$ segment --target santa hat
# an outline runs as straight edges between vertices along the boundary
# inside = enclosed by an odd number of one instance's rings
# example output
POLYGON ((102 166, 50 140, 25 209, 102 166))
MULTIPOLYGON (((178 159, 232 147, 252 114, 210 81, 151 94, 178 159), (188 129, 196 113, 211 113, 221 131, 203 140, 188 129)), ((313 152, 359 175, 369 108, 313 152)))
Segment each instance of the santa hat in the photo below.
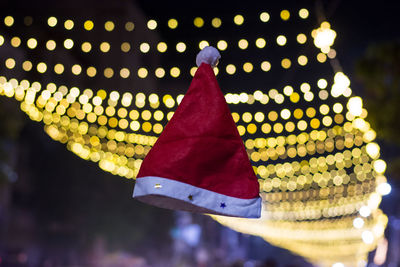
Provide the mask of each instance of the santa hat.
POLYGON ((217 64, 220 57, 218 50, 213 47, 206 47, 197 55, 196 62, 198 67, 188 91, 164 130, 144 160, 137 176, 133 197, 143 202, 164 208, 238 217, 259 218, 261 211, 261 199, 259 195, 259 184, 227 104, 218 84, 212 68, 217 64))

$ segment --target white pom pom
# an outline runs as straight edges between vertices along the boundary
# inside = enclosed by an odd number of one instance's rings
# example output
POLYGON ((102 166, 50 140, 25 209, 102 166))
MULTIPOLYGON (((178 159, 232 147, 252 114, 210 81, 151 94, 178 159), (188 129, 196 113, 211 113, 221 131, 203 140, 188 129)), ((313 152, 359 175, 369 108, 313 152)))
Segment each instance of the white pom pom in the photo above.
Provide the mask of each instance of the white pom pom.
POLYGON ((198 54, 196 58, 196 65, 199 67, 203 62, 212 66, 213 67, 215 67, 218 63, 221 56, 218 50, 215 48, 211 46, 206 46, 208 47, 203 48, 198 54))

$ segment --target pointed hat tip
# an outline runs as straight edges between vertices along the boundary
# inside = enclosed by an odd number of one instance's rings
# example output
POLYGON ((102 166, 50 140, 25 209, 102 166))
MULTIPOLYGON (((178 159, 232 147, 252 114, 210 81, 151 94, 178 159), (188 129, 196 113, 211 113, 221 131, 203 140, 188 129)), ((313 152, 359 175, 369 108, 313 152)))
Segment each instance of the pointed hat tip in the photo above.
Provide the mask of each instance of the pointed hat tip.
POLYGON ((218 63, 221 56, 218 50, 215 48, 211 46, 208 46, 204 48, 197 54, 196 60, 196 64, 198 67, 202 64, 200 63, 205 63, 211 65, 211 67, 215 67, 218 63))

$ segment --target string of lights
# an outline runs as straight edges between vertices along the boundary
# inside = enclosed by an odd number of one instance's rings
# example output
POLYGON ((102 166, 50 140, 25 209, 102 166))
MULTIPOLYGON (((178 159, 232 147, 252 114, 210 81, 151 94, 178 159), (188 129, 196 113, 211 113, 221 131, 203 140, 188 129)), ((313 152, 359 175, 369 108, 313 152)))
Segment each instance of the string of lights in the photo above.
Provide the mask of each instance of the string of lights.
POLYGON ((310 28, 310 12, 305 7, 298 10, 282 10, 277 14, 263 11, 252 18, 238 14, 232 17, 215 17, 209 20, 199 16, 189 20, 173 18, 159 20, 135 21, 76 19, 50 16, 45 20, 27 15, 21 20, 10 15, 4 16, 0 31, 0 48, 10 52, 0 55, 0 63, 6 67, 0 77, 0 94, 18 100, 21 108, 32 120, 44 123, 44 131, 53 139, 65 144, 68 149, 83 159, 97 163, 101 169, 127 178, 135 178, 143 159, 155 142, 184 96, 183 87, 177 82, 181 79, 190 80, 196 70, 192 63, 175 63, 161 60, 165 56, 188 57, 209 44, 218 47, 227 59, 214 70, 219 79, 227 82, 226 100, 232 109, 232 115, 259 179, 261 195, 264 201, 262 218, 255 220, 213 216, 219 222, 241 232, 260 236, 272 244, 286 248, 318 264, 331 265, 339 262, 351 266, 364 264, 367 253, 374 249, 382 236, 388 219, 378 208, 382 196, 391 191, 384 175, 386 164, 381 158, 375 132, 366 120, 368 113, 363 107, 361 98, 353 95, 348 76, 336 69, 333 76, 326 67, 327 60, 336 58, 336 52, 332 47, 337 34, 325 20, 315 29, 310 28), (183 39, 177 42, 153 37, 159 30, 171 33, 186 27, 199 31, 208 27, 219 33, 218 38, 183 39), (237 28, 248 26, 261 29, 258 35, 228 35, 223 30, 227 24, 237 28), (23 32, 33 25, 53 34, 35 36, 23 32), (272 22, 280 24, 283 32, 277 34, 267 25, 272 22), (256 77, 251 85, 244 85, 238 80, 249 76, 256 77), (274 76, 289 77, 283 81, 275 82, 268 80, 274 76), (133 60, 114 63, 113 58, 123 58, 129 56, 133 60), (137 37, 142 33, 153 34, 148 39, 137 37), (257 58, 247 57, 249 51, 256 51, 257 58), (113 33, 119 33, 123 38, 114 38, 113 33), (295 21, 289 31, 287 24, 295 21), (28 51, 21 57, 20 51, 28 51), (67 58, 57 55, 72 55, 67 58))

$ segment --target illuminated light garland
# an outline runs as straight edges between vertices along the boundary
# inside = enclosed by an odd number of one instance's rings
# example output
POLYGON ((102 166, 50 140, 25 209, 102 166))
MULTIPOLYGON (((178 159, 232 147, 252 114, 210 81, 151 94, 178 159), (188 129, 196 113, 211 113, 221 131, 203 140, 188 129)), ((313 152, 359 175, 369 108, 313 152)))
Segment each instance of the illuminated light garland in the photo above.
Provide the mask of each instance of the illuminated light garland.
MULTIPOLYGON (((260 236, 269 242, 293 251, 320 265, 330 265, 339 262, 349 266, 365 261, 367 253, 375 248, 378 241, 382 238, 387 219, 378 208, 382 196, 389 191, 383 174, 387 164, 379 158, 379 146, 372 142, 377 136, 365 119, 368 113, 363 107, 361 97, 351 97, 350 80, 344 73, 337 71, 331 83, 321 76, 312 84, 305 82, 280 88, 245 90, 241 93, 230 92, 225 95, 226 102, 236 108, 232 114, 254 166, 254 171, 259 175, 260 189, 264 202, 262 219, 254 220, 220 217, 213 218, 238 231, 260 236), (260 109, 253 114, 247 111, 248 105, 258 104, 260 109), (315 98, 335 103, 315 106, 315 98), (270 110, 263 109, 266 104, 271 105, 270 110)), ((128 178, 135 178, 144 157, 154 143, 184 95, 158 94, 107 92, 103 89, 84 89, 79 86, 48 84, 0 77, 0 95, 12 97, 21 102, 21 109, 33 120, 43 122, 46 133, 53 139, 66 144, 67 148, 80 157, 97 163, 101 169, 128 178)), ((105 56, 115 53, 140 53, 144 56, 154 53, 162 54, 171 52, 186 53, 211 44, 228 53, 233 48, 243 51, 254 49, 287 48, 292 39, 283 33, 265 38, 260 35, 251 39, 244 36, 235 40, 223 38, 214 42, 199 39, 196 43, 183 41, 176 43, 141 41, 133 44, 129 42, 111 43, 106 40, 99 44, 89 41, 81 42, 68 36, 61 40, 40 40, 35 37, 25 39, 15 34, 8 37, 0 36, 0 47, 6 44, 19 49, 24 48, 36 51, 42 49, 51 54, 56 49, 77 50, 86 55, 99 55, 105 56)), ((27 59, 23 61, 8 55, 3 62, 7 71, 35 72, 39 75, 51 75, 113 79, 174 79, 193 76, 196 68, 192 66, 122 66, 118 67, 89 65, 85 67, 77 61, 71 64, 40 62, 27 59)), ((336 34, 325 21, 320 27, 312 32, 314 43, 322 51, 315 56, 300 53, 295 56, 285 56, 275 60, 264 58, 257 61, 239 60, 221 65, 215 71, 216 75, 226 75, 232 77, 257 72, 268 74, 272 70, 288 71, 316 62, 322 64, 337 55, 332 47, 336 34)), ((48 17, 45 27, 50 28, 63 26, 67 32, 76 27, 91 32, 94 28, 106 31, 135 31, 136 22, 124 22, 122 28, 117 28, 118 23, 108 20, 104 23, 87 20, 64 20, 54 17, 48 17)), ((217 29, 226 24, 243 27, 252 22, 241 14, 237 14, 231 18, 213 18, 209 23, 200 16, 189 22, 194 29, 210 26, 217 29)), ((164 22, 153 19, 144 22, 147 31, 153 31, 161 25, 167 25, 170 31, 187 26, 186 22, 172 18, 164 22)), ((282 10, 279 15, 284 25, 296 19, 306 20, 309 16, 308 9, 282 10)), ((299 32, 294 39, 297 45, 309 45, 309 36, 299 32)), ((260 24, 268 23, 271 14, 263 11, 258 14, 260 24)), ((15 27, 13 16, 6 16, 4 20, 5 27, 15 27)), ((32 17, 24 17, 24 25, 33 24, 32 17)))

